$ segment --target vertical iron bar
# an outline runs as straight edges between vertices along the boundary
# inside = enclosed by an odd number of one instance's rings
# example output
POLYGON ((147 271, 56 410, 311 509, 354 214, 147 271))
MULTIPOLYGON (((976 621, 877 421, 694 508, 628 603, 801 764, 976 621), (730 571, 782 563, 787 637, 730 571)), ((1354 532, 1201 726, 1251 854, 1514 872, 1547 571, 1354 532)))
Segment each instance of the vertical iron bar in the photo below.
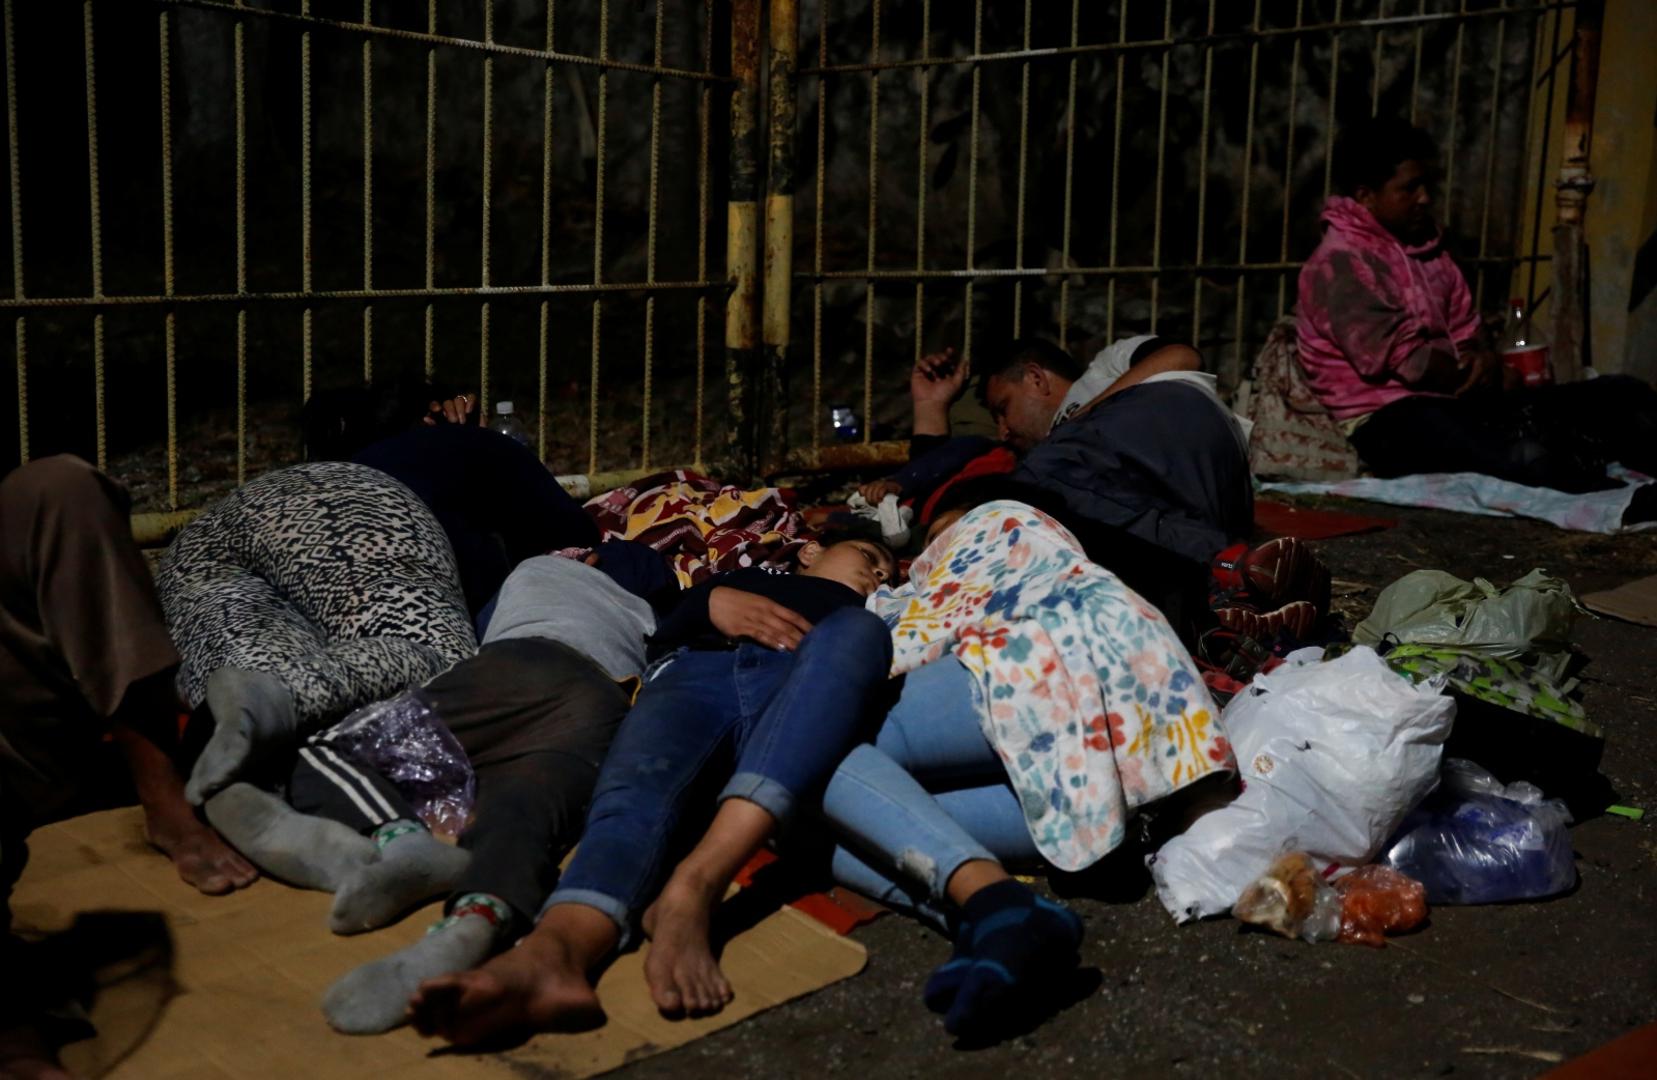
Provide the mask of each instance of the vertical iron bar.
MULTIPOLYGON (((373 212, 372 157, 373 153, 372 68, 373 52, 371 35, 364 34, 362 44, 362 91, 363 219, 362 223, 363 269, 363 290, 372 290, 373 236, 373 212)), ((373 304, 365 300, 362 313, 363 351, 363 381, 371 384, 373 375, 373 304)), ((362 21, 365 26, 372 23, 372 0, 363 0, 362 21)))
MULTIPOLYGON (((1409 121, 1412 126, 1417 124, 1419 94, 1423 48, 1423 25, 1419 22, 1414 29, 1413 52, 1413 64, 1411 84, 1409 121)), ((1425 0, 1418 0, 1417 11, 1418 16, 1425 14, 1425 0)))
MULTIPOLYGON (((11 254, 14 299, 23 300, 26 296, 24 273, 20 156, 14 28, 11 0, 3 0, 3 19, 5 76, 6 80, 11 254)), ((19 464, 26 464, 29 458, 26 319, 20 311, 15 321, 15 351, 19 433, 19 464)))
MULTIPOLYGON (((1206 205, 1208 188, 1208 163, 1211 122, 1211 93, 1213 62, 1213 46, 1205 43, 1201 131, 1199 148, 1198 189, 1195 258, 1195 265, 1200 267, 1204 261, 1205 247, 1206 205)), ((1191 347, 1200 351, 1202 347, 1201 338, 1202 298, 1204 279, 1200 269, 1194 272, 1192 314, 1191 347)), ((1216 0, 1208 0, 1207 34, 1211 37, 1215 28, 1216 0)))
MULTIPOLYGON (((969 151, 967 227, 965 260, 967 271, 975 270, 976 260, 977 182, 980 134, 981 66, 977 61, 972 64, 969 151)), ((969 366, 972 359, 974 280, 970 275, 964 282, 964 293, 962 362, 969 366)), ((974 27, 973 52, 975 56, 982 54, 983 0, 974 0, 974 27)))
MULTIPOLYGON (((661 76, 655 73, 652 77, 647 208, 646 265, 646 283, 654 283, 656 279, 656 256, 659 207, 660 134, 661 124, 661 76)), ((648 292, 645 303, 641 441, 640 468, 647 468, 650 464, 654 347, 655 292, 648 292)), ((658 69, 662 63, 664 4, 658 2, 655 8, 652 62, 658 69)))
MULTIPOLYGON (((1371 118, 1378 117, 1385 32, 1378 26, 1374 33, 1372 66, 1371 118)), ((1378 19, 1385 19, 1387 12, 1386 0, 1378 0, 1377 15, 1378 19)))
MULTIPOLYGON (((1493 59, 1493 82, 1488 129, 1486 139, 1487 156, 1481 207, 1478 255, 1479 259, 1474 290, 1475 310, 1482 309, 1486 269, 1484 259, 1487 254, 1490 208, 1497 153, 1497 135, 1500 115, 1503 63, 1507 19, 1499 16, 1497 20, 1496 48, 1493 59)), ((1501 0, 1501 10, 1505 12, 1508 7, 1507 0, 1501 0)))
MULTIPOLYGON (((247 176, 245 46, 245 19, 238 14, 233 31, 235 142, 235 254, 236 286, 239 296, 247 293, 246 180, 247 176)), ((238 303, 236 316, 237 484, 246 483, 247 366, 247 310, 245 304, 238 303)), ((237 0, 237 6, 241 7, 245 0, 237 0)))
MULTIPOLYGON (((707 237, 709 225, 709 182, 710 102, 711 86, 704 81, 699 88, 698 109, 699 130, 698 165, 697 280, 707 281, 707 237)), ((706 328, 709 300, 706 292, 698 292, 697 299, 696 363, 696 384, 694 414, 694 464, 701 465, 703 457, 706 356, 706 328)), ((714 14, 712 0, 704 0, 704 35, 703 46, 704 70, 711 72, 712 66, 714 14)))
MULTIPOLYGON (((1068 349, 1069 305, 1071 280, 1069 275, 1073 189, 1074 148, 1076 120, 1075 102, 1078 73, 1078 59, 1073 55, 1069 63, 1067 91, 1064 182, 1062 212, 1061 268, 1064 272, 1060 287, 1059 322, 1059 346, 1068 349)), ((1079 22, 1080 0, 1072 0, 1070 42, 1071 47, 1079 45, 1079 22)))
POLYGON ((1545 65, 1546 96, 1543 112, 1543 127, 1540 143, 1536 151, 1537 173, 1527 296, 1529 306, 1534 306, 1537 300, 1536 287, 1542 213, 1545 200, 1548 149, 1551 139, 1551 125, 1557 82, 1557 66, 1551 60, 1559 54, 1559 39, 1564 17, 1564 10, 1554 10, 1553 15, 1553 29, 1550 44, 1544 56, 1540 44, 1542 34, 1540 24, 1536 30, 1538 59, 1538 65, 1545 65))
MULTIPOLYGON (((1021 82, 1019 124, 1019 146, 1016 176, 1015 229, 1015 267, 1021 270, 1024 266, 1025 221, 1028 152, 1028 141, 1030 62, 1026 60, 1021 63, 1021 82)), ((1014 281, 1013 296, 1012 333, 1015 338, 1022 337, 1023 278, 1018 276, 1014 281)), ((1023 22, 1022 48, 1028 52, 1031 47, 1031 0, 1025 0, 1023 22)))
MULTIPOLYGON (((436 84, 437 64, 435 47, 428 47, 426 61, 425 188, 424 285, 427 290, 435 289, 435 240, 436 84)), ((429 381, 434 380, 435 370, 434 335, 435 311, 433 302, 429 298, 424 306, 423 349, 424 377, 429 381)), ((428 0, 427 17, 427 33, 433 35, 437 34, 437 0, 428 0)))
MULTIPOLYGON (((163 9, 159 14, 159 56, 163 284, 164 296, 175 296, 175 279, 170 75, 171 63, 169 23, 171 13, 163 9)), ((165 359, 166 451, 169 510, 178 510, 178 475, 176 359, 177 355, 176 310, 170 306, 165 311, 165 359)))
MULTIPOLYGON (((1290 70, 1291 75, 1287 111, 1287 128, 1284 167, 1283 209, 1281 227, 1279 255, 1279 262, 1288 262, 1292 212, 1295 165, 1295 140, 1297 125, 1298 78, 1301 65, 1303 36, 1296 34, 1293 40, 1290 70)), ((1278 286, 1277 317, 1281 320, 1286 310, 1287 290, 1291 272, 1279 274, 1278 286)), ((1297 29, 1303 24, 1304 0, 1296 0, 1295 25, 1297 29)))
MULTIPOLYGON (((593 257, 593 284, 600 284, 603 279, 603 233, 606 189, 607 123, 609 68, 601 65, 598 74, 598 99, 596 127, 595 211, 593 257)), ((601 294, 594 294, 591 312, 591 359, 590 366, 588 474, 598 470, 599 399, 602 316, 603 303, 601 294)), ((608 60, 609 0, 600 0, 599 58, 602 63, 608 60)))
MULTIPOLYGON (((1114 126, 1113 131, 1107 265, 1113 268, 1117 266, 1121 168, 1125 51, 1118 51, 1115 61, 1114 126)), ((1116 332, 1117 278, 1114 274, 1109 277, 1107 285, 1107 310, 1106 341, 1114 340, 1116 332)), ((1129 0, 1120 0, 1118 41, 1126 43, 1129 0)))
POLYGON ((1583 221, 1588 197, 1596 184, 1589 169, 1605 3, 1601 0, 1583 0, 1576 9, 1563 136, 1563 157, 1556 186, 1556 223, 1553 230, 1554 324, 1552 355, 1556 378, 1563 382, 1580 379, 1582 368, 1592 362, 1586 325, 1585 292, 1587 270, 1583 221))
MULTIPOLYGON (((1463 52, 1466 24, 1465 20, 1458 20, 1452 58, 1452 79, 1450 111, 1450 127, 1446 151, 1444 155, 1445 164, 1443 225, 1447 228, 1453 227, 1454 207, 1454 185, 1459 129, 1460 92, 1463 52)), ((1458 11, 1465 15, 1467 8, 1466 0, 1460 0, 1458 11)))
MULTIPOLYGON (((813 367, 811 409, 809 422, 814 450, 821 447, 822 419, 822 344, 824 285, 821 276, 823 269, 823 242, 826 166, 827 94, 827 76, 819 73, 817 77, 817 122, 816 167, 814 198, 815 208, 813 239, 813 367)), ((829 0, 819 0, 818 51, 818 67, 827 67, 827 36, 829 0)), ((931 0, 922 0, 926 5, 923 11, 929 12, 931 0)), ((922 79, 927 78, 924 67, 919 74, 922 79)), ((920 204, 924 208, 924 190, 920 204)))
MULTIPOLYGON (((1172 60, 1172 0, 1165 0, 1164 19, 1157 149, 1154 197, 1151 296, 1149 332, 1154 335, 1158 329, 1161 271, 1161 248, 1166 147, 1169 70, 1172 60)), ((1198 348, 1197 343, 1193 342, 1193 348, 1198 348)))
MULTIPOLYGON (((311 33, 308 29, 301 32, 301 166, 301 221, 302 291, 306 296, 302 314, 302 396, 305 401, 311 396, 313 368, 313 310, 309 295, 313 290, 312 239, 312 88, 311 77, 312 44, 311 33)), ((306 16, 310 15, 310 0, 300 0, 300 14, 306 16)))
MULTIPOLYGON (((84 0, 83 9, 89 184, 91 266, 93 299, 103 299, 103 279, 98 134, 96 99, 94 9, 93 0, 84 0)), ((105 400, 104 314, 100 308, 94 312, 93 326, 94 379, 97 465, 100 470, 107 470, 107 442, 105 400)))
MULTIPOLYGON (((879 69, 869 71, 869 112, 868 183, 866 269, 871 273, 876 269, 878 191, 879 181, 879 69)), ((865 286, 864 386, 862 420, 863 441, 870 442, 872 431, 872 392, 873 380, 875 309, 875 286, 871 278, 865 286)), ((881 23, 881 0, 873 0, 870 57, 873 64, 879 63, 881 23)))
MULTIPOLYGON (((925 65, 915 69, 919 107, 919 119, 917 137, 916 246, 915 267, 918 273, 925 270, 926 207, 928 194, 930 74, 925 65)), ((924 344, 924 307, 925 285, 923 279, 915 281, 913 361, 918 364, 923 354, 924 344)), ((930 59, 931 21, 931 0, 922 0, 921 59, 930 59)), ((826 6, 827 0, 819 0, 826 6)))
MULTIPOLYGON (((1227 391, 1235 389, 1242 380, 1246 367, 1245 317, 1246 310, 1247 259, 1252 168, 1252 150, 1254 137, 1260 43, 1256 37, 1250 44, 1249 86, 1242 169, 1238 261, 1240 267, 1237 285, 1234 337, 1235 348, 1227 391)), ((1262 0, 1255 0, 1251 30, 1259 32, 1262 0)))
MULTIPOLYGON (((543 102, 541 236, 540 264, 542 285, 550 285, 551 252, 553 161, 552 151, 554 92, 554 66, 548 60, 543 66, 543 102)), ((539 305, 539 321, 537 369, 537 456, 544 462, 547 456, 548 408, 548 351, 550 328, 550 309, 548 297, 543 296, 539 305)), ((553 53, 555 45, 555 0, 546 0, 546 52, 553 53)))
MULTIPOLYGON (((1326 200, 1332 189, 1333 146, 1335 138, 1335 121, 1339 79, 1340 31, 1331 29, 1331 54, 1330 87, 1328 96, 1325 129, 1325 162, 1323 193, 1326 200)), ((1336 0, 1333 21, 1339 23, 1342 18, 1342 0, 1336 0)))
MULTIPOLYGON (((485 289, 491 286, 493 115, 494 59, 492 53, 485 51, 482 63, 482 134, 480 251, 480 283, 485 289)), ((480 377, 478 390, 480 423, 487 423, 492 401, 490 379, 491 343, 491 303, 485 298, 480 304, 480 328, 479 349, 480 377)), ((494 0, 484 0, 484 39, 486 43, 494 43, 494 0)))

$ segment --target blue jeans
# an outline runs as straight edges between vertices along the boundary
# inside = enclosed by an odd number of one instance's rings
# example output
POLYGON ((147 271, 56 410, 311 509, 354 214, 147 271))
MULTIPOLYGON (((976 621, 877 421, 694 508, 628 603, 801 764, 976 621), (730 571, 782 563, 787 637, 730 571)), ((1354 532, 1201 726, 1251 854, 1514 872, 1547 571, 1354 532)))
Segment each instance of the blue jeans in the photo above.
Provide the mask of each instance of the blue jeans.
POLYGON ((727 798, 742 798, 762 807, 784 826, 802 801, 816 797, 839 761, 863 733, 865 700, 888 676, 891 653, 891 635, 877 615, 851 607, 835 612, 816 625, 793 654, 745 643, 730 651, 680 650, 657 665, 620 728, 599 773, 584 833, 569 867, 545 906, 575 902, 602 911, 618 923, 625 945, 635 919, 657 894, 670 868, 668 859, 683 849, 683 825, 705 823, 709 807, 727 798), (713 785, 728 777, 715 799, 713 785))
POLYGON ((892 907, 942 925, 945 888, 951 875, 966 861, 981 859, 1017 864, 1038 864, 1041 859, 999 758, 981 731, 977 681, 956 658, 948 655, 909 674, 874 743, 856 746, 833 774, 823 796, 823 812, 839 845, 832 856, 835 881, 892 907))

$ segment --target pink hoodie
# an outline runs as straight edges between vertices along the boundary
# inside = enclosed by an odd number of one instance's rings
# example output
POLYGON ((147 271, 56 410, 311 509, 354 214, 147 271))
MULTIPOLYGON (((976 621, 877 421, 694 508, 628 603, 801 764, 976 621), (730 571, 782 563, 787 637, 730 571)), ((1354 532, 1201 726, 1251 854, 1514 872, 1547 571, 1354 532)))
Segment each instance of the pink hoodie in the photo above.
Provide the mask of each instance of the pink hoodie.
POLYGON ((1412 387, 1424 375, 1431 344, 1451 352, 1476 337, 1481 325, 1465 280, 1436 235, 1427 244, 1408 248, 1375 220, 1368 210, 1346 196, 1330 196, 1320 217, 1326 229, 1321 244, 1302 268, 1298 282, 1297 334, 1299 358, 1311 389, 1337 421, 1366 415, 1399 398, 1425 393, 1412 387))

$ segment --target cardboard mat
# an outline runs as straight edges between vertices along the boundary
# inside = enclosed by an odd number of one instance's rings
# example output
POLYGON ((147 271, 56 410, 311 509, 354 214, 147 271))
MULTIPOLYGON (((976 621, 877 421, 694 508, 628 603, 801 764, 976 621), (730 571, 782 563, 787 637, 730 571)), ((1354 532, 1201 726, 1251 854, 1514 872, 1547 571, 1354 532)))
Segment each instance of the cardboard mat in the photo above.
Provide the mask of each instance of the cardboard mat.
POLYGON ((1614 589, 1591 593, 1581 597, 1581 603, 1592 611, 1646 626, 1657 626, 1657 575, 1626 583, 1614 589))
MULTIPOLYGON (((65 1048, 65 1062, 77 1075, 152 1080, 292 1080, 396 1076, 401 1080, 540 1076, 585 1077, 673 1048, 862 971, 865 949, 790 907, 769 913, 726 945, 721 962, 736 991, 736 1000, 716 1017, 675 1022, 661 1018, 650 1003, 642 977, 642 951, 623 956, 605 973, 598 990, 610 1020, 599 1030, 575 1035, 542 1036, 503 1054, 467 1055, 433 1052, 439 1045, 406 1029, 378 1037, 347 1037, 329 1030, 317 1005, 326 988, 343 973, 418 939, 435 916, 435 906, 382 931, 344 939, 327 932, 330 897, 266 881, 228 897, 203 897, 180 882, 170 864, 141 840, 142 812, 134 808, 85 816, 38 831, 29 838, 31 860, 11 902, 18 930, 48 932, 66 929, 81 912, 159 912, 171 934, 171 950, 151 949, 148 962, 128 956, 119 978, 105 978, 91 1012, 100 1036, 65 1048)), ((128 940, 144 918, 107 916, 128 940)))

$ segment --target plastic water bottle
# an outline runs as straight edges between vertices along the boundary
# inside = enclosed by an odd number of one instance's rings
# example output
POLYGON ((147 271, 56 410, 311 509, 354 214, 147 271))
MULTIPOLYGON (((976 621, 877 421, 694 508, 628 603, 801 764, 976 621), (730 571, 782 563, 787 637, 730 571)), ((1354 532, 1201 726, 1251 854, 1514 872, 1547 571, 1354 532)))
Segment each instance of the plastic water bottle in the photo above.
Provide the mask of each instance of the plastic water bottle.
POLYGON ((1534 324, 1523 298, 1513 298, 1509 304, 1509 313, 1498 348, 1503 364, 1518 374, 1524 386, 1546 385, 1553 382, 1549 346, 1546 336, 1534 324))
POLYGON ((861 422, 853 408, 846 404, 835 404, 830 406, 830 421, 835 437, 841 441, 853 441, 861 437, 861 422))
POLYGON ((509 400, 496 402, 495 411, 496 415, 489 425, 490 430, 508 436, 527 448, 530 444, 530 437, 524 426, 515 416, 513 402, 509 400))

